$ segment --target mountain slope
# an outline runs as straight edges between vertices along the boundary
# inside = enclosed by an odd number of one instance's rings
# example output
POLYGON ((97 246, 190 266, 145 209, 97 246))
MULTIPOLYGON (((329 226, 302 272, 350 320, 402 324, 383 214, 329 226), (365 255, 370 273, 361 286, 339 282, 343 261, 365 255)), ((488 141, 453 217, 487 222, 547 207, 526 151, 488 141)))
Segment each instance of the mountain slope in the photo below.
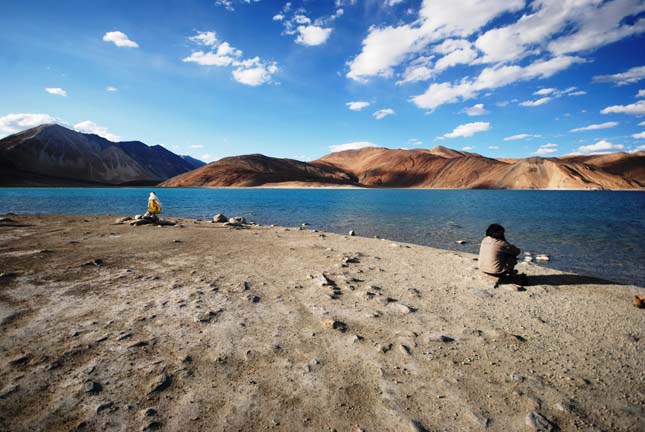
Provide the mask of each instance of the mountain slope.
POLYGON ((39 126, 5 138, 0 141, 0 166, 4 167, 0 181, 1 185, 46 185, 50 183, 54 185, 65 184, 105 184, 109 185, 132 184, 153 184, 193 169, 195 164, 159 146, 150 147, 140 142, 132 142, 114 143, 96 135, 80 133, 55 124, 39 126))
POLYGON ((290 159, 279 159, 257 154, 225 158, 163 182, 160 186, 172 187, 193 186, 226 187, 230 186, 243 187, 259 186, 271 183, 294 182, 310 183, 314 182, 334 185, 355 183, 355 178, 338 168, 331 166, 315 165, 290 159))

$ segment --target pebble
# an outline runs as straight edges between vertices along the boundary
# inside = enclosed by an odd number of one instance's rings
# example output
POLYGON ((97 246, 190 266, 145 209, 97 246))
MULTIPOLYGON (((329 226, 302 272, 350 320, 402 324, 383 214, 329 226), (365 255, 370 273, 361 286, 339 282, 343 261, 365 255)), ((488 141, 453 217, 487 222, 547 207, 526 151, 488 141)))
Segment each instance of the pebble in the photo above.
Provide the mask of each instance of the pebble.
POLYGON ((464 240, 457 240, 456 243, 459 244, 463 244, 468 243, 464 240))
POLYGON ((89 394, 93 394, 92 395, 100 393, 102 390, 102 386, 100 383, 93 381, 86 381, 84 385, 84 391, 89 394))
POLYGON ((405 315, 416 311, 416 309, 412 307, 405 305, 401 303, 395 303, 390 306, 394 308, 397 310, 401 313, 405 315))
POLYGON ((348 325, 341 321, 337 320, 325 320, 324 323, 325 327, 343 332, 344 332, 348 329, 348 325))
POLYGON ((355 236, 355 232, 354 230, 350 230, 348 234, 350 236, 355 236))
POLYGON ((194 319, 195 322, 207 323, 211 322, 211 320, 215 318, 224 310, 220 309, 219 309, 215 311, 211 310, 207 312, 201 312, 196 315, 194 319))
POLYGON ((525 419, 525 424, 537 432, 547 432, 559 430, 556 425, 541 414, 535 411, 530 411, 527 415, 525 419))
POLYGON ((148 396, 162 391, 169 387, 172 381, 172 377, 166 373, 163 372, 151 380, 148 385, 148 396))
POLYGON ((256 303, 260 302, 261 298, 259 296, 255 295, 249 295, 245 297, 249 302, 256 303))
POLYGON ((144 426, 142 430, 144 431, 148 431, 157 430, 161 428, 163 424, 157 421, 153 421, 144 426))
POLYGON ((103 411, 109 410, 111 411, 114 407, 114 403, 110 401, 110 402, 103 403, 98 405, 96 409, 96 413, 98 414, 102 412, 103 411))
POLYGON ((442 342, 444 343, 451 342, 455 341, 455 338, 446 335, 440 334, 432 334, 428 336, 428 341, 435 342, 442 342))
POLYGON ((101 266, 105 264, 103 259, 93 259, 91 260, 86 262, 81 265, 83 266, 101 266))

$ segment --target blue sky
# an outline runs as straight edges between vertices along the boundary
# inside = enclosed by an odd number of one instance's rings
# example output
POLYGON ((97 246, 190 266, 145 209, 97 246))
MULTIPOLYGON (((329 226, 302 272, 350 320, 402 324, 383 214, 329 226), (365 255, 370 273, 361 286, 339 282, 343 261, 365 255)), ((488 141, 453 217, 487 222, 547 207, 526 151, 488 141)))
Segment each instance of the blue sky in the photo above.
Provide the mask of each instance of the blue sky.
POLYGON ((333 150, 373 145, 394 148, 429 148, 440 145, 496 157, 559 156, 645 149, 645 0, 494 0, 272 1, 262 0, 72 1, 59 2, 22 0, 3 2, 0 29, 0 137, 46 121, 56 121, 82 131, 97 133, 113 140, 138 140, 211 161, 225 156, 252 153, 312 160, 333 150))

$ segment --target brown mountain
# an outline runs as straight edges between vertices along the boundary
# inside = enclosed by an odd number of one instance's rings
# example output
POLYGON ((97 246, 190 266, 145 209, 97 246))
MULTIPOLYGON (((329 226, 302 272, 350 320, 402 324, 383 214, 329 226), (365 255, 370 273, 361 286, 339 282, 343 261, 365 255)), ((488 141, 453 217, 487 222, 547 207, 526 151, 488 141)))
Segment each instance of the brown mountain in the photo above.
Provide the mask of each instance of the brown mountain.
POLYGON ((199 166, 200 161, 184 158, 173 153, 160 146, 149 146, 137 141, 115 143, 93 134, 80 133, 56 124, 43 125, 3 138, 0 142, 0 186, 58 186, 152 184, 191 170, 199 166))
POLYGON ((336 167, 321 164, 316 165, 289 159, 279 159, 257 154, 248 155, 225 158, 189 172, 170 179, 160 184, 160 186, 172 187, 193 186, 226 187, 248 187, 287 182, 299 182, 303 184, 344 185, 351 185, 356 184, 356 179, 346 172, 336 167))
POLYGON ((477 154, 453 150, 440 146, 429 150, 425 149, 406 150, 379 148, 367 148, 332 153, 310 163, 252 155, 226 158, 164 182, 161 186, 211 186, 215 187, 238 186, 326 186, 349 185, 360 187, 412 188, 460 188, 503 189, 638 189, 643 187, 644 153, 559 158, 491 159, 477 154))

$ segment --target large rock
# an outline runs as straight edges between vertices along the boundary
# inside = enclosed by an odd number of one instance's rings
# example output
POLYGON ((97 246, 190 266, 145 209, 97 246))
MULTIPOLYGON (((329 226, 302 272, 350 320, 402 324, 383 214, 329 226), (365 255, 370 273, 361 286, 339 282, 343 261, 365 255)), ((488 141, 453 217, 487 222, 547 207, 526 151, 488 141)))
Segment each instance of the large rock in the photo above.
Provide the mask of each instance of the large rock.
POLYGON ((221 214, 215 214, 217 215, 213 216, 213 222, 216 223, 223 223, 227 221, 228 219, 225 215, 221 214))

